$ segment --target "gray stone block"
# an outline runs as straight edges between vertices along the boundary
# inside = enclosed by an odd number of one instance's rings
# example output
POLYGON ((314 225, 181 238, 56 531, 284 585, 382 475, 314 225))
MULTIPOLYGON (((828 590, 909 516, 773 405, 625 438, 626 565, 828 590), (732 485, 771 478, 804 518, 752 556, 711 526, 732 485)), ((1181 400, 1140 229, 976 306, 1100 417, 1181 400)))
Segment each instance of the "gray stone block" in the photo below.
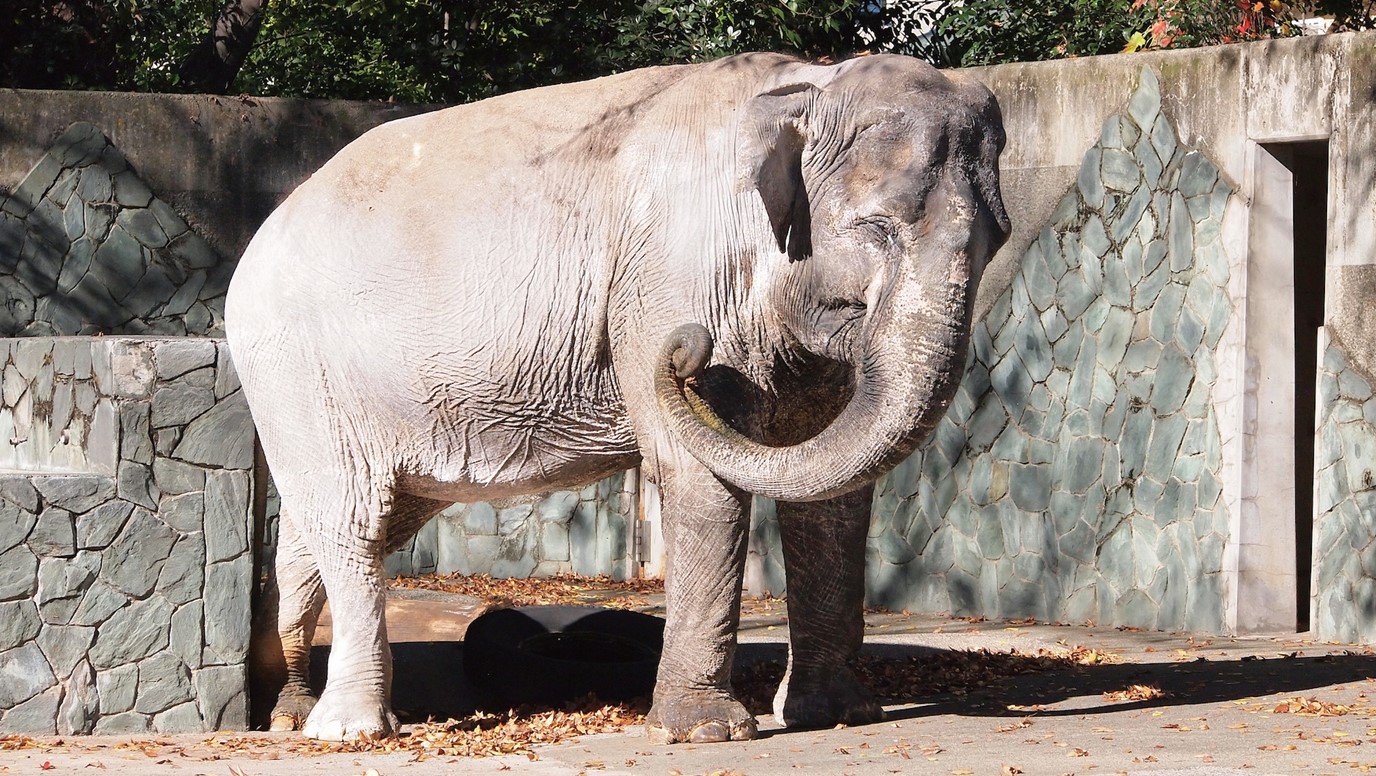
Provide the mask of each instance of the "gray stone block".
POLYGON ((114 587, 136 598, 143 597, 153 590, 163 565, 178 538, 177 533, 146 510, 136 509, 131 515, 119 537, 106 552, 100 578, 114 587))
POLYGON ((153 194, 146 184, 131 170, 124 170, 112 177, 114 199, 122 205, 129 208, 146 208, 153 199, 153 194))
POLYGON ((240 388, 240 381, 232 362, 228 346, 221 342, 217 347, 216 378, 214 389, 217 400, 222 399, 240 388))
MULTIPOLYGON (((205 470, 198 467, 165 457, 158 457, 153 461, 152 468, 154 480, 162 496, 160 503, 160 512, 167 509, 167 496, 186 494, 204 490, 206 478, 205 470)), ((176 526, 172 519, 164 514, 163 519, 176 526)), ((196 520, 199 526, 199 507, 196 520)))
POLYGON ((34 477, 32 483, 48 504, 76 513, 85 512, 111 499, 115 495, 114 483, 107 477, 87 475, 74 475, 70 476, 52 476, 34 477))
POLYGON ((166 560, 162 565, 158 577, 157 588, 161 594, 174 604, 183 604, 199 597, 203 588, 206 559, 204 543, 200 536, 183 536, 176 543, 166 560))
POLYGON ((154 213, 145 207, 126 207, 117 214, 116 223, 144 247, 154 249, 165 247, 168 241, 168 235, 159 223, 154 213))
POLYGON ((207 729, 196 703, 188 701, 167 710, 153 717, 152 726, 157 732, 167 734, 176 733, 199 732, 207 729))
POLYGON ((569 532, 564 522, 542 522, 541 528, 540 559, 544 561, 556 561, 565 562, 571 559, 569 532))
POLYGON ((173 611, 172 605, 160 596, 154 595, 145 600, 135 601, 115 613, 103 624, 99 625, 95 642, 89 654, 92 665, 99 670, 110 668, 142 660, 165 649, 169 642, 170 619, 173 611))
POLYGON ((246 728, 248 707, 245 691, 247 680, 245 669, 241 666, 207 667, 193 672, 193 682, 199 706, 207 729, 218 730, 233 730, 246 728))
POLYGON ((95 672, 88 663, 83 661, 75 667, 65 685, 61 705, 58 711, 56 724, 59 735, 83 735, 92 732, 99 713, 99 697, 95 672))
POLYGON ((158 380, 174 380, 191 371, 214 365, 216 361, 216 344, 209 340, 192 340, 161 341, 153 349, 153 359, 157 366, 158 380))
POLYGON ((251 490, 247 471, 208 471, 205 494, 205 515, 204 526, 207 558, 211 563, 239 556, 247 551, 251 519, 251 490))
MULTIPOLYGON (((16 648, 0 653, 0 709, 7 709, 6 718, 15 711, 15 707, 54 686, 58 682, 37 644, 31 641, 16 648)), ((56 702, 48 719, 56 717, 56 702)))
POLYGON ((194 386, 184 382, 174 382, 162 386, 155 391, 152 405, 151 422, 154 428, 161 428, 186 425, 215 406, 214 390, 194 386))
POLYGON ((40 608, 42 619, 49 623, 65 624, 74 616, 84 593, 94 581, 101 565, 101 559, 98 553, 82 551, 72 559, 45 558, 40 562, 36 600, 40 608))
MULTIPOLYGON (((5 711, 0 723, 0 733, 22 733, 38 735, 51 735, 57 733, 57 719, 62 693, 61 688, 52 688, 36 696, 5 711)), ((0 666, 4 659, 0 656, 0 666)), ((0 702, 0 707, 4 706, 4 702, 0 702)))
POLYGON ((100 714, 111 715, 126 712, 133 708, 138 682, 138 668, 136 664, 129 664, 98 672, 96 677, 100 714))
POLYGON ((151 510, 156 510, 159 494, 149 466, 129 461, 120 461, 118 468, 116 491, 119 498, 151 510))
POLYGON ((236 469, 250 469, 253 464, 253 445, 255 433, 248 407, 240 390, 225 398, 204 414, 194 420, 187 428, 173 453, 173 457, 195 464, 236 469))
POLYGON ((252 560, 247 554, 233 560, 212 564, 207 568, 204 600, 206 645, 204 664, 227 664, 242 663, 245 659, 249 636, 249 605, 252 583, 252 560))
POLYGON ((122 227, 116 224, 112 226, 105 239, 96 249, 86 280, 95 282, 105 289, 112 301, 122 299, 134 288, 144 273, 147 262, 147 254, 139 242, 122 227))
POLYGON ((37 607, 30 599, 0 603, 0 652, 12 649, 32 640, 38 635, 41 625, 37 607))
POLYGON ((190 670, 180 658, 169 652, 160 652, 140 662, 138 687, 134 709, 140 713, 153 715, 193 699, 190 670))
POLYGON ((72 513, 60 508, 50 507, 41 512, 27 542, 29 547, 40 557, 72 557, 76 552, 75 522, 72 513))
POLYGON ((38 567, 38 558, 24 545, 19 545, 0 554, 0 601, 28 597, 34 593, 36 588, 36 574, 38 567))
POLYGON ((141 402, 124 404, 120 408, 120 458, 143 464, 153 464, 153 446, 151 437, 149 408, 147 404, 141 402))
POLYGON ((73 676, 73 672, 85 657, 94 640, 96 628, 87 626, 68 626, 49 624, 44 627, 37 638, 37 643, 57 677, 62 678, 73 676))
POLYGON ((204 644, 204 633, 203 629, 204 611, 203 603, 198 598, 180 606, 172 616, 170 627, 169 650, 193 669, 201 663, 204 644))
MULTIPOLYGON (((16 506, 28 513, 37 513, 39 509, 39 502, 38 493, 28 477, 11 475, 9 476, 0 476, 0 498, 12 505, 16 506)), ((7 513, 0 511, 0 526, 10 525, 3 518, 7 513)), ((4 546, 4 542, 0 540, 0 547, 4 546)), ((23 531, 27 535, 27 528, 23 531)))
POLYGON ((203 492, 192 492, 176 496, 165 495, 161 498, 158 514, 160 519, 182 534, 202 531, 203 517, 205 510, 205 501, 203 492))
MULTIPOLYGON (((1121 243, 1127 239, 1139 230, 1141 220, 1147 212, 1152 200, 1152 191, 1145 187, 1141 187, 1129 198, 1126 206, 1121 213, 1114 217, 1110 232, 1115 242, 1121 243)), ((1106 263, 1115 258, 1110 254, 1104 257, 1106 263)))
POLYGON ((147 716, 134 712, 127 712, 113 715, 102 715, 96 724, 93 732, 97 735, 134 735, 150 732, 151 728, 151 722, 147 716))
POLYGON ((112 499, 78 516, 75 522, 77 547, 81 549, 100 549, 106 547, 118 535, 135 506, 130 502, 112 499))
POLYGON ((1105 191, 1100 172, 1102 148, 1094 147, 1086 154, 1082 162, 1077 178, 1077 185, 1080 195, 1089 207, 1097 209, 1103 206, 1105 198, 1105 191))
POLYGON ((37 515, 31 513, 11 504, 0 502, 0 552, 6 551, 22 543, 27 539, 37 520, 37 515))

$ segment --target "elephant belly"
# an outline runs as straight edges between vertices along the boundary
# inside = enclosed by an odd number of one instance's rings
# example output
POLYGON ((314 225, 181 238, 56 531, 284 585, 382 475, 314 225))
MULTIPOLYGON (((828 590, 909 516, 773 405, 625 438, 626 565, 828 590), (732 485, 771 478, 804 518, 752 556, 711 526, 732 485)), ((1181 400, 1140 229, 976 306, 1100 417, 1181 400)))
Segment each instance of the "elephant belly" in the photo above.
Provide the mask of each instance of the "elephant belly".
POLYGON ((469 418, 448 424, 415 445, 397 482, 402 491, 437 500, 469 501, 508 497, 584 485, 638 464, 639 455, 626 413, 607 407, 603 413, 571 417, 566 413, 536 421, 529 416, 543 414, 531 411, 487 418, 469 418))

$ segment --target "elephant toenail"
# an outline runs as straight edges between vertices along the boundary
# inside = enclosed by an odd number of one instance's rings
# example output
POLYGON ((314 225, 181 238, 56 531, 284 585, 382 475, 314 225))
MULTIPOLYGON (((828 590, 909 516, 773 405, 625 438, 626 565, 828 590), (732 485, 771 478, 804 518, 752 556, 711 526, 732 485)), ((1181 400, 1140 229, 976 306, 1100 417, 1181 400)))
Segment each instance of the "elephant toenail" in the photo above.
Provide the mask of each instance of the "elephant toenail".
POLYGON ((756 721, 752 718, 733 726, 731 733, 731 740, 736 741, 740 741, 751 740, 757 737, 758 733, 757 725, 756 721))
POLYGON ((721 742, 730 740, 730 730, 726 723, 719 721, 709 721, 694 728, 689 738, 690 742, 695 744, 721 742))

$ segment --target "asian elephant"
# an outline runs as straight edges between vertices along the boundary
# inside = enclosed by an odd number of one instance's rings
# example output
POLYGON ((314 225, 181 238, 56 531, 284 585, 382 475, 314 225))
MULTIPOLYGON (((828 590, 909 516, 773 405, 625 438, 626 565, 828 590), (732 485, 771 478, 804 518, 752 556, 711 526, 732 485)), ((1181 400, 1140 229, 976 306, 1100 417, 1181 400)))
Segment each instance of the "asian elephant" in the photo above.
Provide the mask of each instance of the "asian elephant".
POLYGON ((913 451, 946 409, 963 371, 973 298, 982 269, 1009 232, 997 167, 1004 140, 998 104, 984 86, 910 58, 880 54, 822 67, 777 54, 747 54, 704 64, 650 68, 581 83, 531 90, 389 123, 358 138, 298 188, 262 226, 238 266, 227 300, 227 335, 281 500, 277 625, 288 670, 273 725, 303 724, 305 736, 324 739, 393 733, 382 558, 450 502, 484 500, 578 485, 639 464, 661 487, 668 559, 665 645, 648 725, 661 740, 704 742, 751 738, 757 723, 729 690, 752 493, 778 499, 792 628, 789 663, 774 709, 786 726, 822 726, 878 720, 883 712, 846 666, 862 642, 863 562, 873 481, 913 451), (324 595, 332 604, 335 631, 326 687, 316 702, 306 686, 307 650, 324 595))

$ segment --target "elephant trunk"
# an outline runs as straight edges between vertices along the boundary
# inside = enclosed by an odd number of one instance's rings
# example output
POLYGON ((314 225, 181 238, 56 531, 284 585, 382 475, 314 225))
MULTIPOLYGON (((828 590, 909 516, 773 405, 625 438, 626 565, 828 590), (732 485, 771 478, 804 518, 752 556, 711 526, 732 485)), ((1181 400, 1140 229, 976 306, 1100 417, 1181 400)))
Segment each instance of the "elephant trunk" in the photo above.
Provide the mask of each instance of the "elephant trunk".
POLYGON ((656 390, 670 428, 689 451, 720 478, 748 492, 785 501, 816 501, 840 495, 877 479, 914 451, 943 415, 961 379, 969 333, 970 302, 978 272, 971 259, 982 264, 988 252, 967 230, 962 239, 942 240, 946 245, 933 246, 950 261, 906 261, 867 320, 863 351, 855 364, 855 389, 851 400, 831 424, 817 435, 793 446, 773 447, 750 440, 727 426, 684 381, 710 360, 711 335, 696 323, 678 327, 665 342, 657 367, 656 390))

